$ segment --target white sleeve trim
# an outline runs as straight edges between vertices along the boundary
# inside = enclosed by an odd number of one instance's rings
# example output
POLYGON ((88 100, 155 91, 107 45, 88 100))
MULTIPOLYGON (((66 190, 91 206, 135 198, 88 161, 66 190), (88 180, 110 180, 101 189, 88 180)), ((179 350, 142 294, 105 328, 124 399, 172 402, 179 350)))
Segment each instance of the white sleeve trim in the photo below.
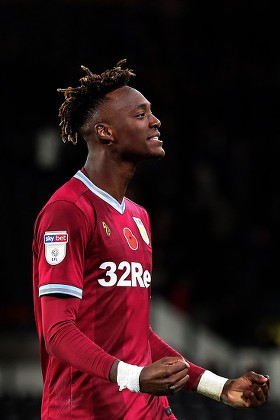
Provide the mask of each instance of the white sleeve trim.
POLYGON ((45 295, 50 294, 54 294, 58 293, 61 294, 65 294, 82 299, 82 289, 78 288, 77 287, 63 284, 48 284, 39 287, 39 297, 45 295))
POLYGON ((197 392, 208 397, 218 401, 220 401, 220 398, 224 385, 228 379, 229 378, 222 377, 215 374, 208 370, 206 370, 202 375, 198 384, 197 388, 197 392))

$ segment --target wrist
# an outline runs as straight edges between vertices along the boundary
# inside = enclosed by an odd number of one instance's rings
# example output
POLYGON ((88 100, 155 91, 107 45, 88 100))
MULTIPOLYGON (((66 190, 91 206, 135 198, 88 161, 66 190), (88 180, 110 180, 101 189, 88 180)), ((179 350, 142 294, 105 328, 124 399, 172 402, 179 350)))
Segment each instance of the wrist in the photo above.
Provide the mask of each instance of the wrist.
POLYGON ((121 391, 125 389, 129 389, 132 392, 140 392, 140 374, 143 368, 139 366, 133 365, 120 361, 117 366, 117 383, 119 387, 119 391, 121 391))
POLYGON ((119 362, 119 361, 117 358, 113 363, 110 370, 109 375, 109 380, 114 383, 118 382, 117 381, 117 369, 119 362))
POLYGON ((222 377, 213 373, 209 370, 205 370, 201 377, 197 387, 197 392, 208 397, 218 401, 222 400, 221 399, 221 395, 225 384, 228 380, 228 378, 222 377))

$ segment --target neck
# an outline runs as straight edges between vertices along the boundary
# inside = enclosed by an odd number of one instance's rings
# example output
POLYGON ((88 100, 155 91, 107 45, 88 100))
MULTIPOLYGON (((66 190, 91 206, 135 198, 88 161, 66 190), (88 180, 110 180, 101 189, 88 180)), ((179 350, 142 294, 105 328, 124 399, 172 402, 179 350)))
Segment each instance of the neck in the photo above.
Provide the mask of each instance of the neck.
POLYGON ((103 165, 96 162, 92 165, 89 159, 87 159, 84 168, 88 177, 96 186, 105 191, 113 197, 120 203, 123 201, 128 185, 134 174, 136 168, 129 165, 121 164, 115 165, 103 165))

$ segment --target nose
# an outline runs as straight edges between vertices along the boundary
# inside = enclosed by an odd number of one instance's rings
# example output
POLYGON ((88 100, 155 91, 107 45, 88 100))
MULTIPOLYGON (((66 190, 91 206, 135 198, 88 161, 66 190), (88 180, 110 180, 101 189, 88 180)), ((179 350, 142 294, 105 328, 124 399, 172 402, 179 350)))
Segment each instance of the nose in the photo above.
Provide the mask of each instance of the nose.
POLYGON ((161 121, 152 114, 151 115, 150 125, 153 127, 159 128, 161 125, 161 121))

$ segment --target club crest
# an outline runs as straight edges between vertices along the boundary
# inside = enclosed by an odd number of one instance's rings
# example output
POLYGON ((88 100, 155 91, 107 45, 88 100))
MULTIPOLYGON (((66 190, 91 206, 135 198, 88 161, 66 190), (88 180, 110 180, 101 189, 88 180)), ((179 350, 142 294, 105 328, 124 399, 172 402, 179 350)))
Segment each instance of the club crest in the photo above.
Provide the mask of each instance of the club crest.
POLYGON ((111 231, 107 224, 103 221, 102 220, 102 225, 107 235, 110 236, 111 235, 111 231))

